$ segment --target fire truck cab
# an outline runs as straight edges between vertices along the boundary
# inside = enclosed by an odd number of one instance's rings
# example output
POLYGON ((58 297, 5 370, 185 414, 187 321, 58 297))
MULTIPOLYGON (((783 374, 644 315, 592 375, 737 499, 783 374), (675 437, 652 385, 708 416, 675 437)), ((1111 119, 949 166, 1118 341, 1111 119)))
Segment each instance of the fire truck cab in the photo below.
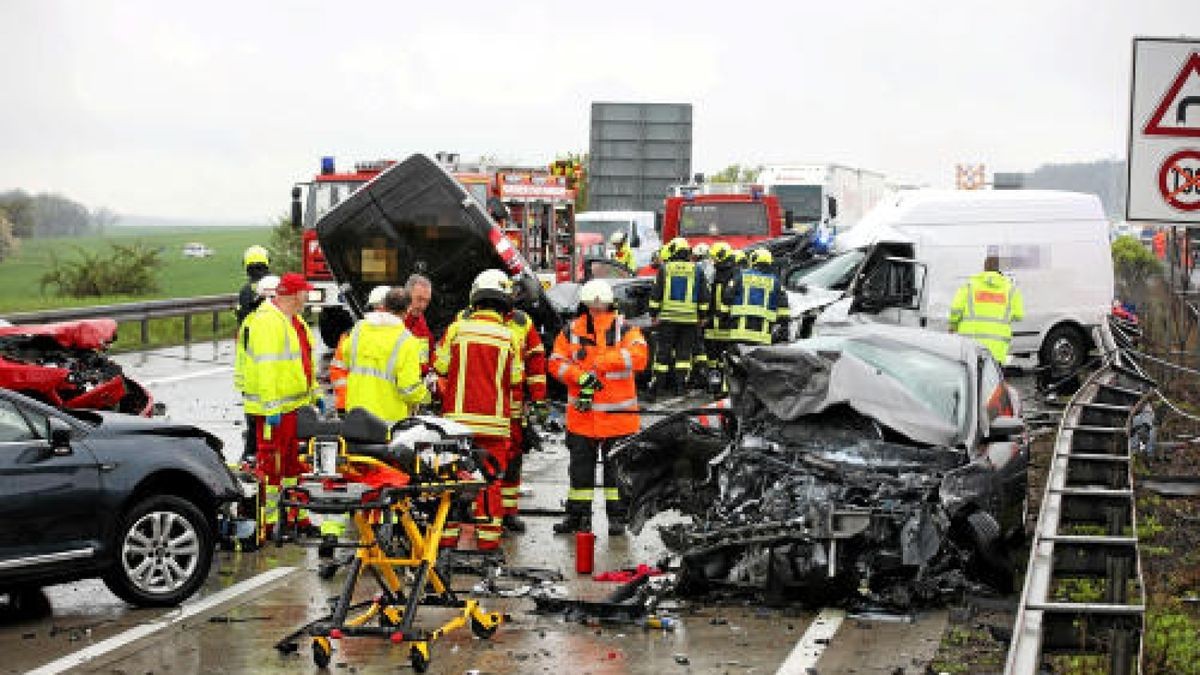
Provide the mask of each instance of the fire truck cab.
POLYGON ((681 235, 693 245, 700 243, 711 244, 723 241, 735 248, 741 249, 758 242, 783 235, 788 221, 777 197, 766 194, 764 189, 758 185, 710 184, 675 186, 665 201, 662 238, 665 243, 681 235))

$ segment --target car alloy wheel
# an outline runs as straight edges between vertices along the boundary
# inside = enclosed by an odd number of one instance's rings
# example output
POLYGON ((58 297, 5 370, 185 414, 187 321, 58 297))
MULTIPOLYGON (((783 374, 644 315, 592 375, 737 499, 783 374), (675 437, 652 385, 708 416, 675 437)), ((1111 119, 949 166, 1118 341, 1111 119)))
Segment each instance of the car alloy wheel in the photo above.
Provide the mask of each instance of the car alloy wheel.
POLYGON ((200 559, 200 537, 190 522, 180 514, 169 511, 152 511, 144 515, 127 530, 121 549, 120 561, 129 580, 140 590, 149 594, 164 594, 173 593, 193 578, 200 559))

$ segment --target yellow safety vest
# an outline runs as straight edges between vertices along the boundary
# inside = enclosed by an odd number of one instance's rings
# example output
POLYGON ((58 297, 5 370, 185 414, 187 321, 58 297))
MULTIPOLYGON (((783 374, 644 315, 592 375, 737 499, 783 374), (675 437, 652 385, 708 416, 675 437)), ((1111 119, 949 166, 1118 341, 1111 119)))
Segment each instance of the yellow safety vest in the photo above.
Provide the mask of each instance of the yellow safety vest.
POLYGON ((671 261, 666 263, 661 273, 662 285, 651 298, 649 303, 651 310, 657 310, 659 318, 665 322, 678 323, 696 323, 700 314, 709 310, 703 287, 704 281, 703 274, 695 264, 689 261, 671 261))
MULTIPOLYGON (((270 300, 262 302, 247 321, 249 335, 243 341, 244 352, 241 382, 245 399, 245 411, 250 414, 265 416, 289 412, 303 405, 309 405, 315 401, 315 379, 304 372, 300 341, 290 321, 270 300)), ((315 344, 312 333, 304 321, 300 318, 300 324, 305 332, 310 346, 315 344)))
POLYGON ((974 275, 956 293, 950 308, 950 329, 964 336, 972 337, 988 349, 1000 364, 1005 364, 1012 336, 1011 322, 1022 320, 1024 314, 1022 297, 1019 291, 1009 279, 998 273, 985 271, 974 275))
POLYGON ((346 409, 364 408, 382 419, 392 422, 409 417, 409 407, 428 401, 429 397, 421 376, 421 362, 422 340, 415 339, 400 320, 394 325, 376 325, 363 320, 356 325, 347 338, 345 360, 346 373, 346 409))
POLYGON ((779 306, 778 298, 780 292, 778 279, 772 274, 751 269, 742 271, 728 289, 730 305, 718 307, 731 318, 733 324, 727 334, 729 340, 765 344, 770 344, 772 327, 776 321, 788 318, 788 309, 786 305, 779 306))

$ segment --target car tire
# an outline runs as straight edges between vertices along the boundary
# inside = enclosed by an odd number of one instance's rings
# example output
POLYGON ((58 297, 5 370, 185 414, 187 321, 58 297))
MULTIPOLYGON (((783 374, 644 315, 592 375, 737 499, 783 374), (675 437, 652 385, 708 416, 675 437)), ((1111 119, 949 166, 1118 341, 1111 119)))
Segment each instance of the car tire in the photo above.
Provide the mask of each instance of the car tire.
POLYGON ((135 504, 122 519, 113 542, 114 565, 101 577, 107 587, 120 598, 134 605, 144 607, 164 607, 178 605, 196 592, 208 576, 214 549, 214 538, 207 518, 193 503, 173 495, 154 495, 135 504))
POLYGON ((998 591, 1005 594, 1012 592, 1014 587, 1014 568, 1011 555, 1001 535, 1000 525, 991 514, 981 511, 977 511, 966 516, 967 528, 974 546, 978 563, 976 569, 982 580, 991 585, 998 591))
POLYGON ((1043 342, 1039 356, 1042 365, 1050 368, 1051 372, 1060 375, 1067 375, 1081 367, 1086 359, 1088 351, 1086 338, 1079 329, 1073 326, 1060 324, 1051 329, 1043 342))

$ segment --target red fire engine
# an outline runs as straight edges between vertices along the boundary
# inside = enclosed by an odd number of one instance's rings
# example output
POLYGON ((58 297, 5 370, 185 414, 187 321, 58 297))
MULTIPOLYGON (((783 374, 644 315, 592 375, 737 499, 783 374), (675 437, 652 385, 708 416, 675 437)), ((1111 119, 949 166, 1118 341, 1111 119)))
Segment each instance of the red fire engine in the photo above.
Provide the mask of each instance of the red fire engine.
POLYGON ((721 241, 740 249, 755 243, 784 234, 788 224, 777 197, 766 194, 761 186, 729 184, 701 184, 675 187, 665 201, 662 238, 665 243, 678 236, 686 238, 693 246, 699 243, 711 244, 721 241))

